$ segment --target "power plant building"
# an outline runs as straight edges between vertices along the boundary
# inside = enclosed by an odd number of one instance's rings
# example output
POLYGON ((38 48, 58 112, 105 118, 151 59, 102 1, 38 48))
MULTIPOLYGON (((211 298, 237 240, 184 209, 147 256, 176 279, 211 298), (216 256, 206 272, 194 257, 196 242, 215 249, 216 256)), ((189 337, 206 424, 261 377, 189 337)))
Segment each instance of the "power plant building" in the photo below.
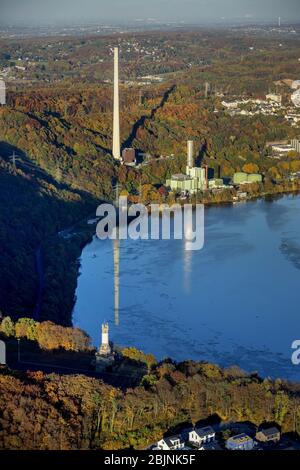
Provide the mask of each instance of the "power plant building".
POLYGON ((262 181, 262 176, 261 174, 257 174, 251 173, 253 174, 249 174, 242 172, 235 172, 233 178, 233 183, 236 185, 244 184, 249 183, 261 183, 262 181))
POLYGON ((215 189, 224 187, 224 182, 222 178, 213 178, 215 179, 210 179, 208 182, 209 189, 215 189))
POLYGON ((194 158, 194 154, 193 141, 187 141, 187 160, 186 173, 175 174, 171 176, 171 178, 166 181, 166 186, 170 187, 171 191, 181 192, 185 192, 194 193, 201 190, 205 190, 207 187, 207 180, 206 169, 201 167, 195 167, 194 158))
POLYGON ((172 191, 181 192, 186 192, 193 193, 201 189, 202 189, 202 185, 197 178, 193 178, 187 175, 183 174, 174 174, 176 175, 172 175, 171 179, 167 180, 166 185, 171 188, 172 191))

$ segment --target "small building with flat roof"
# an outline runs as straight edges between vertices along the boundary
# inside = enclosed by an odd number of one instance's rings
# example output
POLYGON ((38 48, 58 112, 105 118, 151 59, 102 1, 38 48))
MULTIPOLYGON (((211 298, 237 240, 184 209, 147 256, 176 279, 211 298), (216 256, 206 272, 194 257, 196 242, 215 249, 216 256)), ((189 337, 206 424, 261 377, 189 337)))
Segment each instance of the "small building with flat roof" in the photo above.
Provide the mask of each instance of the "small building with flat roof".
POLYGON ((229 450, 253 450, 254 444, 254 443, 253 439, 243 432, 242 434, 237 435, 227 439, 226 444, 226 448, 229 450))

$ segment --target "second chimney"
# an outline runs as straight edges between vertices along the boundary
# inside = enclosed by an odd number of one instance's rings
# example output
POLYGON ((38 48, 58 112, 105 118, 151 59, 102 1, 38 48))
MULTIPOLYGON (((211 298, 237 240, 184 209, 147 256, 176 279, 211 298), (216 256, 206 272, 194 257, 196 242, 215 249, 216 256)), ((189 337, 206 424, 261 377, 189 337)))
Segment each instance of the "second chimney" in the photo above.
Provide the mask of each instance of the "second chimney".
POLYGON ((193 168, 194 166, 194 143, 192 140, 188 140, 187 143, 187 167, 189 168, 193 168))

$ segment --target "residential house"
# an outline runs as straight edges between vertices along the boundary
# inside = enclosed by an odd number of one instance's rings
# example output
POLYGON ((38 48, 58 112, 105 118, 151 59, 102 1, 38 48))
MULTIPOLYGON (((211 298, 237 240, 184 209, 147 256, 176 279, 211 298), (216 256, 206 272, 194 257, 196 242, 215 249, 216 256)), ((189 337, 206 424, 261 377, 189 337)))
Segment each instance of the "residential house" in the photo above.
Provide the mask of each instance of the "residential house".
POLYGON ((204 427, 200 427, 196 428, 189 432, 189 442, 190 442, 198 446, 202 446, 202 444, 205 444, 211 442, 215 440, 215 434, 216 434, 214 430, 211 426, 208 426, 204 427))
POLYGON ((226 441, 226 448, 229 450, 252 450, 254 446, 254 442, 253 439, 243 432, 242 434, 237 435, 230 438, 226 441))
POLYGON ((281 437, 280 432, 274 425, 273 427, 269 427, 263 428, 256 433, 256 439, 261 442, 265 443, 272 442, 279 442, 281 437))
POLYGON ((181 435, 177 435, 173 436, 164 438, 157 442, 156 447, 152 450, 167 450, 165 451, 172 450, 181 450, 185 447, 185 443, 181 435))

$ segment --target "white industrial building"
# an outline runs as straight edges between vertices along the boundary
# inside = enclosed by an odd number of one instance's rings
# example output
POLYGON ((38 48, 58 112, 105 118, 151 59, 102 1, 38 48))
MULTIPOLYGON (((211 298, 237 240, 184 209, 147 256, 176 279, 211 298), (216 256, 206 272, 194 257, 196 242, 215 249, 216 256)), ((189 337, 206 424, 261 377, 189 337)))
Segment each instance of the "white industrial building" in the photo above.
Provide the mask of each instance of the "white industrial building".
POLYGON ((183 192, 181 193, 187 192, 191 194, 198 192, 196 191, 204 190, 208 188, 207 174, 207 169, 202 167, 196 167, 195 165, 194 150, 193 141, 189 140, 187 143, 187 159, 186 172, 184 175, 183 173, 172 175, 171 178, 166 181, 166 186, 171 188, 172 191, 183 192))

